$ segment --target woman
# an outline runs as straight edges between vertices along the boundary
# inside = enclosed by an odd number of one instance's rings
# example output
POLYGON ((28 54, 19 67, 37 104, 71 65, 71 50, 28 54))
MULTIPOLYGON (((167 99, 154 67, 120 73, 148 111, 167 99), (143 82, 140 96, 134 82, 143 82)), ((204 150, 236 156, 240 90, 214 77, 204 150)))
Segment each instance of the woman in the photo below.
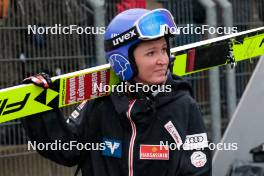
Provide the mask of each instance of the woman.
MULTIPOLYGON (((210 175, 210 158, 207 146, 207 137, 199 108, 192 97, 191 88, 188 83, 176 76, 169 73, 169 44, 168 40, 171 35, 166 28, 175 27, 174 21, 169 11, 165 9, 148 10, 142 9, 130 9, 119 14, 110 23, 105 34, 106 57, 112 68, 123 82, 127 82, 126 86, 135 86, 139 83, 145 86, 167 86, 171 88, 166 91, 138 88, 137 91, 121 92, 115 91, 109 96, 82 103, 66 121, 59 110, 50 111, 24 119, 23 123, 30 139, 39 143, 51 143, 58 140, 63 144, 75 141, 90 145, 100 143, 99 147, 93 146, 93 150, 78 150, 78 146, 70 149, 39 151, 40 154, 60 164, 68 166, 78 165, 82 172, 82 176, 110 176, 126 175, 133 176, 159 175, 174 176, 193 176, 210 175)), ((45 75, 40 74, 26 79, 26 82, 32 82, 47 89, 50 83, 49 78, 45 75)))

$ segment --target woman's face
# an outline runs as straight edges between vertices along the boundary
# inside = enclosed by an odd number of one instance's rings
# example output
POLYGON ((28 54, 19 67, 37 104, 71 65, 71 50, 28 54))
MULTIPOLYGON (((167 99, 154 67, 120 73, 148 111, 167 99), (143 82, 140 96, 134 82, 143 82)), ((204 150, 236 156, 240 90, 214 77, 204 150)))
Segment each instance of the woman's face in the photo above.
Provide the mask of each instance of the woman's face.
POLYGON ((138 68, 138 73, 136 77, 133 79, 137 82, 140 82, 144 84, 161 84, 165 82, 166 80, 166 75, 169 62, 169 59, 167 53, 167 45, 166 41, 164 37, 162 37, 161 39, 141 42, 135 49, 133 54, 134 54, 135 61, 138 68))

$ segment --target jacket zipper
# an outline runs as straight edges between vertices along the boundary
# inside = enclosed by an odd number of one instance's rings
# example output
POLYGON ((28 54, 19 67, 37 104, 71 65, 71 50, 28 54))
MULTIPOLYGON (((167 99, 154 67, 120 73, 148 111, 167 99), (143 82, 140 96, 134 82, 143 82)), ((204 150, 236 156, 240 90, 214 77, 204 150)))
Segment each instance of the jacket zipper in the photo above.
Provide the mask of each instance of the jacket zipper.
POLYGON ((136 126, 131 117, 131 110, 136 100, 133 100, 129 102, 129 106, 127 114, 127 117, 130 123, 132 130, 132 134, 129 145, 129 149, 128 164, 129 176, 133 176, 133 154, 134 144, 136 136, 136 126))

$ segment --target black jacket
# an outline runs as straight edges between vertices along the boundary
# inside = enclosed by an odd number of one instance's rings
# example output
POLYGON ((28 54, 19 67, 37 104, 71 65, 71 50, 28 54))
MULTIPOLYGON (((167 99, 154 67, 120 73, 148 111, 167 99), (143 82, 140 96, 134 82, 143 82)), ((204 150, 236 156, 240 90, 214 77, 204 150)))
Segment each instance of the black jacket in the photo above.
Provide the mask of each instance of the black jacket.
POLYGON ((93 142, 93 148, 99 150, 77 150, 77 147, 73 147, 72 150, 59 150, 37 151, 42 155, 60 164, 68 166, 73 166, 78 164, 81 169, 83 176, 150 176, 154 175, 161 176, 206 176, 210 175, 211 169, 211 157, 207 148, 200 151, 196 150, 197 145, 204 146, 207 139, 204 126, 199 108, 191 95, 191 89, 189 85, 178 77, 174 76, 167 79, 167 84, 172 85, 172 92, 166 93, 160 93, 153 98, 146 98, 134 99, 122 93, 113 93, 109 96, 97 99, 84 103, 77 107, 70 117, 66 120, 59 110, 54 110, 23 119, 23 123, 27 133, 32 141, 39 143, 51 143, 57 140, 62 144, 71 141, 76 141, 91 146, 93 142), (183 150, 190 145, 195 146, 190 150, 183 150), (162 144, 169 144, 169 149, 160 144, 162 144))

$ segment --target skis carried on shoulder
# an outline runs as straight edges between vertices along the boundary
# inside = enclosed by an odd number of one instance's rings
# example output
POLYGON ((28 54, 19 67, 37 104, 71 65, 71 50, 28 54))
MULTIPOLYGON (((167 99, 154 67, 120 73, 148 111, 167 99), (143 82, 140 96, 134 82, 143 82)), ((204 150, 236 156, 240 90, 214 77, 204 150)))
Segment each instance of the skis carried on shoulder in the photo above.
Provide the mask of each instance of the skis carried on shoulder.
POLYGON ((0 123, 12 120, 31 115, 51 110, 54 108, 59 108, 81 102, 85 100, 89 100, 100 97, 105 96, 109 94, 109 92, 100 92, 96 90, 95 84, 109 85, 113 85, 119 83, 119 79, 111 69, 109 64, 103 65, 74 72, 50 78, 52 79, 52 83, 48 89, 46 89, 36 86, 33 84, 25 84, 8 88, 2 89, 0 91, 0 123))
MULTIPOLYGON (((53 84, 50 88, 44 89, 31 84, 26 84, 3 89, 0 90, 0 123, 9 121, 50 110, 54 108, 59 108, 81 102, 85 100, 89 100, 108 95, 110 92, 101 92, 97 89, 100 84, 104 87, 114 85, 120 82, 118 78, 110 68, 109 64, 103 65, 54 77, 52 79, 53 84)), ((182 76, 193 73, 228 64, 235 65, 235 63, 241 61, 264 55, 264 27, 215 38, 178 47, 172 48, 170 54, 174 57, 173 61, 172 72, 177 75, 182 76)))

